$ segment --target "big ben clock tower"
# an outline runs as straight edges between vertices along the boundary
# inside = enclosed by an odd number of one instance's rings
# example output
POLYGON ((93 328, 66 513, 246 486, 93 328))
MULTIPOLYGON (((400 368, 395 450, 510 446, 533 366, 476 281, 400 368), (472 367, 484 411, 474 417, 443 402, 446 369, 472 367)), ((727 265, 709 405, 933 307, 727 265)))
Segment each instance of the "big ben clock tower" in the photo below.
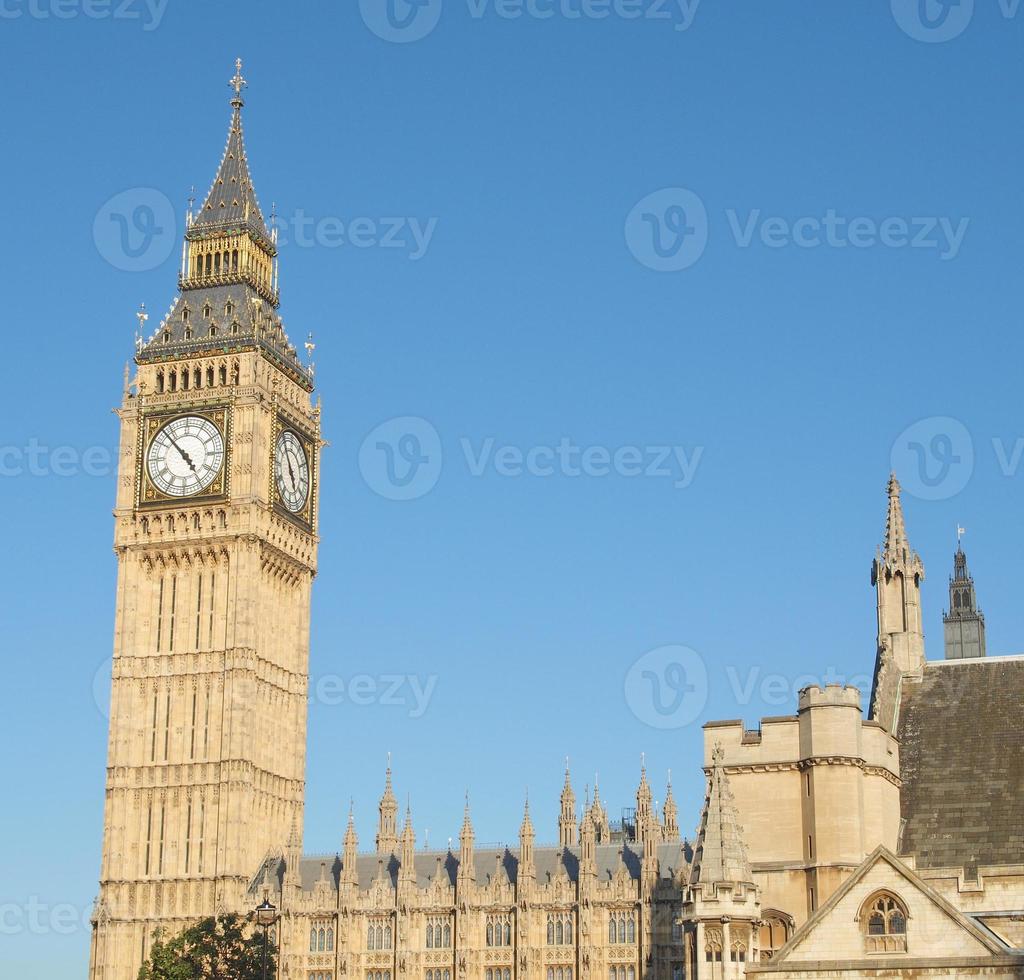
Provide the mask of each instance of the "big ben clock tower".
POLYGON ((137 373, 122 402, 115 537, 118 571, 102 863, 90 965, 93 980, 134 980, 159 926, 172 933, 200 916, 243 909, 244 889, 268 852, 280 848, 302 823, 306 735, 310 598, 316 567, 319 410, 311 405, 312 376, 287 338, 278 310, 276 234, 266 226, 250 177, 242 131, 243 86, 240 61, 236 66, 227 147, 201 211, 188 217, 177 296, 166 318, 136 352, 137 373))

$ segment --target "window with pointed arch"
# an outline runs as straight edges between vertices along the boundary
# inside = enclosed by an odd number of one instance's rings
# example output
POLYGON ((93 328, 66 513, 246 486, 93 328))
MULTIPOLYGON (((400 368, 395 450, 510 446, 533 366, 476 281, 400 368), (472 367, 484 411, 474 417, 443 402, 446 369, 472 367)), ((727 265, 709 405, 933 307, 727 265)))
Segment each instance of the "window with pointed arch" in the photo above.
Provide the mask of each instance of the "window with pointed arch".
POLYGON ((382 921, 371 921, 367 927, 367 948, 370 950, 388 950, 392 948, 392 932, 391 925, 382 921))
POLYGON ((572 945, 574 933, 573 920, 571 913, 565 912, 555 912, 547 915, 547 945, 572 945))
POLYGON ((705 961, 708 963, 718 964, 722 962, 723 956, 723 942, 722 933, 716 929, 705 929, 705 961))
POLYGON ((312 971, 308 973, 309 980, 332 980, 332 973, 320 971, 312 972, 312 971))
POLYGON ((770 961, 789 939, 793 931, 793 923, 791 918, 783 913, 772 910, 766 910, 762 915, 761 923, 758 930, 758 941, 759 957, 762 962, 770 961))
POLYGON ((609 919, 608 938, 610 944, 636 943, 636 923, 635 912, 611 911, 609 919))
POLYGON ((511 969, 506 967, 505 969, 500 968, 488 969, 485 972, 485 980, 511 980, 511 969))
POLYGON ((871 896, 863 906, 859 917, 864 938, 865 952, 872 953, 907 952, 907 909, 899 898, 888 892, 880 892, 871 896))
POLYGON ((745 963, 747 959, 747 948, 746 943, 741 940, 736 940, 732 942, 730 950, 730 961, 734 963, 745 963))
POLYGON ((391 980, 391 970, 372 970, 366 972, 366 980, 391 980))
POLYGON ((571 966, 548 966, 546 972, 546 976, 547 980, 573 980, 573 970, 571 966))
POLYGON ((426 945, 427 949, 440 948, 451 948, 451 925, 446 919, 439 917, 433 917, 427 920, 426 933, 426 945))
POLYGON ((636 971, 635 966, 617 965, 610 965, 608 973, 608 980, 636 980, 636 971))
POLYGON ((511 930, 511 914, 488 915, 486 923, 485 934, 486 946, 491 947, 504 947, 511 946, 512 935, 511 930))
POLYGON ((444 969, 436 968, 438 969, 427 969, 425 973, 425 980, 451 980, 451 975, 450 970, 446 968, 444 969))

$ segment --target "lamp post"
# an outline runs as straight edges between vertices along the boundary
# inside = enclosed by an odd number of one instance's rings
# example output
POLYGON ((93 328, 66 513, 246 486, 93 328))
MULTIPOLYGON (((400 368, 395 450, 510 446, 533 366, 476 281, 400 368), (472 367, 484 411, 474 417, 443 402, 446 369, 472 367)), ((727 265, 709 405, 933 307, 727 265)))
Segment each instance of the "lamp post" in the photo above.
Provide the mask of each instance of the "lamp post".
POLYGON ((262 965, 262 974, 263 980, 267 980, 268 952, 268 941, 269 929, 277 922, 279 917, 277 909, 265 895, 263 902, 255 909, 253 914, 257 925, 262 926, 264 934, 262 965))

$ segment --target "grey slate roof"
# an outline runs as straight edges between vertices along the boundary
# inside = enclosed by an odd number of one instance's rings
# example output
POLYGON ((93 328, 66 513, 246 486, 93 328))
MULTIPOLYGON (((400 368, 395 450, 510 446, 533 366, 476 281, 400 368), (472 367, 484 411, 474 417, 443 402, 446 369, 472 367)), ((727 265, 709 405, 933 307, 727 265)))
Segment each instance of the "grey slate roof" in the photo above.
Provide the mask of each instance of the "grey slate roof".
POLYGON ((1024 864, 1024 657, 932 662, 925 666, 922 679, 903 678, 898 734, 901 740, 902 816, 905 822, 900 847, 901 854, 915 854, 918 868, 965 867, 971 875, 979 865, 1024 864))
MULTIPOLYGON (((595 853, 599 881, 611 879, 623 864, 632 880, 639 879, 642 854, 640 844, 596 844, 595 853)), ((424 888, 440 873, 449 884, 455 885, 459 863, 458 855, 449 851, 424 851, 414 854, 417 887, 424 888)), ((476 848, 474 852, 475 882, 487 886, 498 869, 497 855, 501 853, 501 867, 512 883, 516 883, 518 868, 518 850, 501 846, 490 848, 476 848)), ((537 882, 543 884, 557 876, 561 864, 570 882, 578 878, 578 857, 572 850, 555 847, 535 847, 534 854, 537 882)), ((337 887, 342 867, 342 858, 336 855, 303 856, 300 866, 301 889, 310 891, 324 872, 332 888, 337 887)), ((687 878, 692 851, 688 842, 659 844, 658 851, 661 878, 687 878)), ((380 872, 379 856, 375 853, 358 854, 357 864, 360 889, 368 889, 380 872)), ((284 858, 275 858, 266 862, 250 886, 251 891, 258 894, 268 878, 280 880, 285 870, 284 858)), ((400 861, 398 855, 390 855, 383 863, 384 873, 393 886, 397 883, 400 861)))
POLYGON ((246 155, 241 115, 241 99, 232 101, 233 108, 225 150, 212 185, 202 206, 188 232, 188 237, 196 238, 213 231, 228 229, 249 229, 273 251, 268 230, 258 202, 246 155))

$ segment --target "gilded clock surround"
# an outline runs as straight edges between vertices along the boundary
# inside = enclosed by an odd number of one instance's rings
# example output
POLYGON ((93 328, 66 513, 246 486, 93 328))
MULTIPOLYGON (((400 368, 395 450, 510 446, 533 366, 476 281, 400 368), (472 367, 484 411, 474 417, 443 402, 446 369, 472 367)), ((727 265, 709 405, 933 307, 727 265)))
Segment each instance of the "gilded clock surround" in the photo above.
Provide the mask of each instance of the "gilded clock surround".
POLYGON ((144 416, 144 425, 139 428, 140 439, 137 457, 136 485, 139 489, 137 504, 144 507, 179 505, 186 501, 214 501, 228 497, 231 462, 231 450, 230 407, 225 405, 212 408, 208 406, 182 406, 173 411, 155 412, 144 416), (152 443, 167 424, 185 416, 195 416, 206 419, 218 429, 224 444, 224 458, 218 474, 206 488, 185 496, 167 494, 153 483, 147 462, 152 443))
POLYGON ((282 413, 278 412, 275 417, 271 454, 269 490, 269 495, 275 509, 279 513, 306 528, 312 528, 314 521, 314 502, 316 498, 317 464, 316 439, 282 413), (285 432, 290 432, 298 439, 306 458, 309 474, 309 486, 303 506, 299 511, 292 511, 283 499, 276 478, 276 457, 279 438, 285 432))

